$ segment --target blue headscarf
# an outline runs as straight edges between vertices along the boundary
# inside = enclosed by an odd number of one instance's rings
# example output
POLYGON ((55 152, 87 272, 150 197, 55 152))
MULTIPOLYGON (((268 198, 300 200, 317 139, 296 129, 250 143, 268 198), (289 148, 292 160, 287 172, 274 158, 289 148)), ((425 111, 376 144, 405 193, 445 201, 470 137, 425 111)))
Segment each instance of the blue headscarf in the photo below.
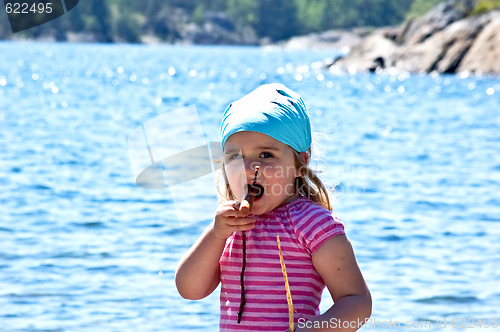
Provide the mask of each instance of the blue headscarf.
POLYGON ((311 147, 311 129, 309 116, 303 100, 299 95, 282 84, 273 83, 260 86, 255 90, 238 100, 229 105, 224 112, 220 129, 223 146, 231 134, 244 131, 251 131, 263 133, 281 142, 290 146, 298 152, 305 152, 311 147))

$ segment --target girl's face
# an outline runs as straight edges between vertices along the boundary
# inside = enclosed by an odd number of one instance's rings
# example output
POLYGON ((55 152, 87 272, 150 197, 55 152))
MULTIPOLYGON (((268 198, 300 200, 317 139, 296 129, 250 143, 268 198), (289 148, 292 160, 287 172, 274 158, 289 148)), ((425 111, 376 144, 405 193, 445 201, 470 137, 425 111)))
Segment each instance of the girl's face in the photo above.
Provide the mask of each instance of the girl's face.
POLYGON ((241 202, 246 193, 245 186, 253 182, 256 165, 260 166, 256 183, 263 188, 263 192, 255 198, 252 208, 252 214, 257 215, 263 214, 272 210, 279 206, 294 200, 297 196, 295 189, 295 178, 300 175, 296 168, 293 148, 267 135, 256 132, 246 131, 233 134, 227 140, 224 146, 224 155, 225 171, 233 196, 241 202))

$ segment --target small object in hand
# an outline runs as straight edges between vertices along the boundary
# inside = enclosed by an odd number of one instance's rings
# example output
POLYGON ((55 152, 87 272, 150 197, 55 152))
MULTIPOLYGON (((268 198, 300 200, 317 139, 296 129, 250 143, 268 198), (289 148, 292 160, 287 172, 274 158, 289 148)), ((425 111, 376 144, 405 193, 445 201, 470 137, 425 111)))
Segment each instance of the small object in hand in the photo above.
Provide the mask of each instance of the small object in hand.
POLYGON ((290 331, 294 332, 294 312, 292 299, 287 274, 286 268, 283 257, 281 249, 280 240, 278 235, 277 238, 279 253, 280 260, 282 271, 284 278, 286 291, 288 307, 289 315, 289 327, 290 331))
POLYGON ((248 186, 248 191, 245 197, 242 201, 239 206, 239 211, 245 214, 249 214, 250 213, 253 202, 257 194, 254 188, 256 184, 258 172, 260 168, 259 166, 255 166, 255 173, 253 181, 251 186, 248 186))
MULTIPOLYGON (((243 310, 245 303, 244 275, 246 264, 246 235, 245 231, 242 231, 242 257, 243 255, 242 269, 240 275, 240 280, 241 296, 240 305, 238 313, 238 319, 237 321, 240 325, 242 317, 243 310)), ((244 199, 239 205, 238 209, 245 214, 249 214, 251 210, 252 204, 256 194, 252 187, 256 185, 257 175, 260 167, 256 165, 255 169, 255 173, 252 185, 248 190, 247 194, 244 199)))
POLYGON ((240 204, 239 207, 239 211, 244 214, 249 214, 251 209, 251 206, 248 200, 244 199, 240 204))

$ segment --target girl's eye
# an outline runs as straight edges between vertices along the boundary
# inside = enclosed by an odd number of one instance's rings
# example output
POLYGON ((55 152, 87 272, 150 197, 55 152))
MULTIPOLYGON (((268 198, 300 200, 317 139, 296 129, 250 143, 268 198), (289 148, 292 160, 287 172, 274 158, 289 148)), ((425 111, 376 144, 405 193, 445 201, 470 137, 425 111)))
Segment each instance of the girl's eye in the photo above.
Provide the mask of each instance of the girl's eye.
POLYGON ((270 158, 274 156, 270 153, 268 152, 263 152, 260 154, 260 158, 270 158))

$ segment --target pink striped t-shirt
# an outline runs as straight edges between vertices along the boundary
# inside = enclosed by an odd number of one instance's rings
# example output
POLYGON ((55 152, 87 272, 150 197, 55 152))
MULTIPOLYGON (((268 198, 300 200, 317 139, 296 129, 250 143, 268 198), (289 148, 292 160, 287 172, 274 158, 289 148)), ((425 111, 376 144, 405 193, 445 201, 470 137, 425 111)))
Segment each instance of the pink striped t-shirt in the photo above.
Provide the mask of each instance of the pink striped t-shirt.
POLYGON ((300 318, 308 319, 319 314, 319 306, 322 291, 325 287, 324 282, 313 266, 312 255, 325 241, 336 235, 345 234, 343 224, 329 211, 304 197, 301 197, 256 218, 255 229, 246 232, 246 265, 244 279, 246 303, 244 307, 241 323, 237 323, 241 292, 240 283, 240 276, 242 265, 242 232, 236 232, 227 239, 225 248, 220 260, 221 282, 220 310, 221 312, 220 331, 285 331, 288 327, 288 310, 284 280, 281 267, 276 237, 279 235, 290 286, 295 313, 294 312, 295 323, 300 318))

